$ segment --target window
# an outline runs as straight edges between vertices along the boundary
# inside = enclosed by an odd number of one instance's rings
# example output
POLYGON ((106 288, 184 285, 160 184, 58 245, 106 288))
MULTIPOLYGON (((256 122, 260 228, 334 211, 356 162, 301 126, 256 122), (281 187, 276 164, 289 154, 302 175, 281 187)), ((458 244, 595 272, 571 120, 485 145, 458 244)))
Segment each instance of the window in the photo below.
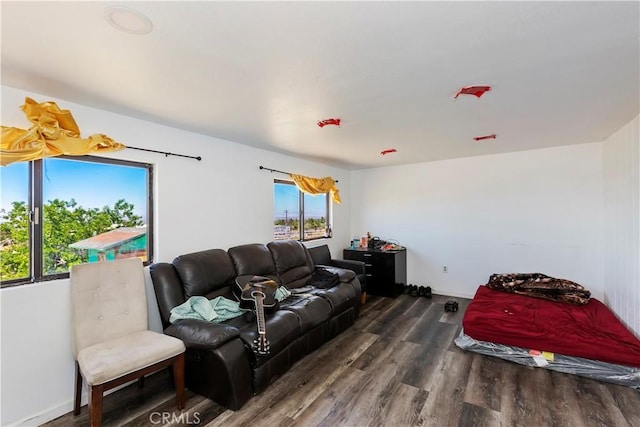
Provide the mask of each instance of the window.
POLYGON ((15 163, 0 169, 2 191, 0 199, 0 278, 3 286, 68 277, 70 266, 81 263, 138 256, 146 263, 152 262, 152 205, 152 166, 148 164, 86 156, 76 157, 61 156, 30 162, 15 163))
POLYGON ((330 205, 329 193, 316 195, 312 195, 301 192, 291 181, 274 180, 274 240, 282 240, 289 239, 305 241, 329 237, 331 236, 331 228, 329 219, 330 205))

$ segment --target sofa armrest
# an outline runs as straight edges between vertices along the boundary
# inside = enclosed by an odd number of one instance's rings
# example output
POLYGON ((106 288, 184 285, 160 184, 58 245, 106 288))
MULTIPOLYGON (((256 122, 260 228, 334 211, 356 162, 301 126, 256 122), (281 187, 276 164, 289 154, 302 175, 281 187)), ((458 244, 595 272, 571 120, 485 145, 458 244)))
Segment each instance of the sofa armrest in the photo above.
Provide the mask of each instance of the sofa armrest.
POLYGON ((356 277, 356 273, 350 269, 337 267, 333 265, 319 265, 315 267, 320 267, 334 274, 338 275, 340 282, 347 283, 351 282, 356 277))
POLYGON ((356 275, 361 274, 365 274, 365 263, 361 261, 351 260, 346 260, 332 259, 331 261, 333 266, 340 268, 347 269, 354 271, 356 275))
POLYGON ((240 337, 240 331, 233 326, 213 323, 195 319, 184 319, 176 322, 165 329, 164 333, 182 340, 188 348, 209 349, 216 349, 232 339, 240 337))

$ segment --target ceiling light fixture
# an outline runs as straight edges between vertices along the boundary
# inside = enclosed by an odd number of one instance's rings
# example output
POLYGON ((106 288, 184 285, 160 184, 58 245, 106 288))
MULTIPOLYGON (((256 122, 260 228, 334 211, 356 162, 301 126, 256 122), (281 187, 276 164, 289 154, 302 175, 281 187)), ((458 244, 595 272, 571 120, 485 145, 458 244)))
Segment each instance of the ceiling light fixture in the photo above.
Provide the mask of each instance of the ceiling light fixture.
POLYGON ((491 91, 491 86, 485 85, 473 85, 471 86, 463 87, 458 91, 454 97, 454 99, 457 99, 459 95, 463 94, 466 95, 474 95, 479 98, 486 92, 491 91))
POLYGON ((317 122, 317 125, 321 128, 325 126, 330 125, 340 126, 341 122, 341 119, 339 118, 330 118, 328 119, 322 120, 317 122))
POLYGON ((149 33, 153 29, 153 25, 150 19, 142 13, 134 9, 120 6, 110 6, 105 8, 104 15, 105 19, 110 25, 119 30, 128 33, 141 35, 149 33))
POLYGON ((490 135, 475 137, 473 138, 476 142, 491 139, 496 139, 496 134, 492 134, 490 135))

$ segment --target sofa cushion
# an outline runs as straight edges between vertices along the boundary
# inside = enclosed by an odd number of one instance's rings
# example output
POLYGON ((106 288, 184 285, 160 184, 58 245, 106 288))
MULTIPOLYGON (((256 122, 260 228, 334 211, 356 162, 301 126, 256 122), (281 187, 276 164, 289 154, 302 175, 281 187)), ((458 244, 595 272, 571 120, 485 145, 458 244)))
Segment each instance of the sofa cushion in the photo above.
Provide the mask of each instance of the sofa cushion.
POLYGON ((331 288, 325 289, 315 289, 310 292, 313 294, 319 296, 325 299, 330 303, 332 310, 332 317, 347 310, 358 304, 354 304, 354 300, 356 300, 356 291, 351 283, 341 283, 331 288))
POLYGON ((282 240, 280 241, 273 241, 267 244, 268 249, 271 252, 276 271, 283 285, 290 289, 305 286, 309 280, 314 270, 314 265, 307 250, 302 243, 294 240, 282 240))
POLYGON ((281 309, 291 311, 297 315, 300 325, 301 331, 303 334, 317 326, 329 320, 332 312, 332 307, 327 299, 309 294, 299 294, 297 295, 292 295, 280 303, 281 309))
POLYGON ((255 243, 257 244, 248 244, 236 246, 228 249, 228 253, 235 267, 238 276, 252 275, 259 276, 263 276, 275 281, 279 284, 271 253, 265 244, 255 243))
POLYGON ((213 297, 212 293, 217 290, 224 291, 233 285, 236 274, 233 263, 227 253, 221 249, 212 249, 188 254, 180 256, 173 260, 173 264, 182 282, 185 296, 185 300, 193 296, 206 296, 209 298, 213 297))

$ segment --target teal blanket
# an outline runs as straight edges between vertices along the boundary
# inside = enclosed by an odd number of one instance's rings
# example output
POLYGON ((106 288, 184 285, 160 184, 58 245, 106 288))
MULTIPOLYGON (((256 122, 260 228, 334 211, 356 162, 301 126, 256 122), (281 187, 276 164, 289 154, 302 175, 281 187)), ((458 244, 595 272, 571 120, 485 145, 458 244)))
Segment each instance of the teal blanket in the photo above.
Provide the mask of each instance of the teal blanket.
MULTIPOLYGON (((241 309, 238 302, 220 296, 210 300, 203 296, 195 296, 189 298, 186 302, 173 308, 170 312, 170 323, 183 319, 195 319, 208 321, 218 323, 240 316, 249 310, 241 309)), ((285 286, 280 286, 276 291, 274 296, 276 300, 281 301, 290 296, 291 292, 285 286)))
POLYGON ((241 309, 238 302, 230 300, 221 296, 210 300, 203 296, 195 296, 190 298, 184 303, 171 309, 170 324, 181 319, 197 319, 218 323, 240 316, 249 310, 241 309))
POLYGON ((274 295, 274 298, 279 302, 287 298, 293 294, 284 286, 279 286, 276 291, 274 295))

